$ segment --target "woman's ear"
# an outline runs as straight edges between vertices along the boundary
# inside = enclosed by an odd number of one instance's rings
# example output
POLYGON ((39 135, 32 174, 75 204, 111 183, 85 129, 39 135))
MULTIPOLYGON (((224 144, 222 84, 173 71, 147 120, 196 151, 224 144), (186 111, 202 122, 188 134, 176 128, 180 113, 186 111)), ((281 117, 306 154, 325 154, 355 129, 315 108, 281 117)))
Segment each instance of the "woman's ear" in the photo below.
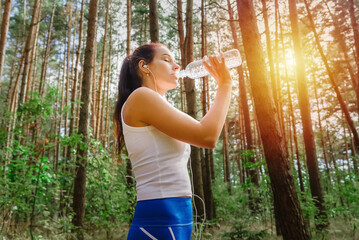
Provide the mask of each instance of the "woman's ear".
POLYGON ((149 73, 148 67, 145 61, 144 60, 140 60, 138 64, 138 66, 141 71, 141 72, 146 74, 149 73))

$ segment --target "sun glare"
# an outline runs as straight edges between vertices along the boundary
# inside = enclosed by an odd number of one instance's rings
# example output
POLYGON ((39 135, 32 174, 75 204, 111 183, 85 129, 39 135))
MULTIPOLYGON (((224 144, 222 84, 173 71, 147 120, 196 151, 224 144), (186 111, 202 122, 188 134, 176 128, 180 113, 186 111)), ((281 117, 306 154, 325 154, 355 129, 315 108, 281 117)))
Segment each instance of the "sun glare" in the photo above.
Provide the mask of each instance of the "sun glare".
POLYGON ((292 50, 290 49, 286 49, 285 52, 284 60, 287 66, 290 67, 295 66, 296 64, 296 62, 294 54, 292 50))

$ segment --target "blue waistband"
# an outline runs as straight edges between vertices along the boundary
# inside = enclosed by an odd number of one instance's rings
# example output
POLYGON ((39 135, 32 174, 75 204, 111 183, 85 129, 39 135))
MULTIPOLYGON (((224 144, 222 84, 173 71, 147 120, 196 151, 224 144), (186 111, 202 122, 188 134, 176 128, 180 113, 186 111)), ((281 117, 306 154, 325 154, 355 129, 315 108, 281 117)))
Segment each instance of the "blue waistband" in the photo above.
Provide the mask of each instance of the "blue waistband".
POLYGON ((190 197, 176 197, 174 198, 169 198, 138 201, 135 209, 135 213, 134 218, 131 225, 140 227, 145 226, 183 226, 192 224, 192 206, 190 197))

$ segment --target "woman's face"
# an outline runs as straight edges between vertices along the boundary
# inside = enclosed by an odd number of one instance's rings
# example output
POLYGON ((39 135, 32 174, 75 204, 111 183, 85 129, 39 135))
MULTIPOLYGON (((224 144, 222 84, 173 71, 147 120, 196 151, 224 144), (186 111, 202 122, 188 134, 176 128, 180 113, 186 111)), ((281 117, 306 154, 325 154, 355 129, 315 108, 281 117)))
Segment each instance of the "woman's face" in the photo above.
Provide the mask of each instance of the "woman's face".
POLYGON ((155 48, 155 55, 151 63, 147 64, 148 68, 151 72, 150 73, 151 79, 156 78, 156 82, 157 88, 159 92, 164 92, 168 90, 173 89, 177 86, 177 79, 178 79, 177 75, 180 67, 175 61, 172 53, 165 47, 160 47, 155 48))

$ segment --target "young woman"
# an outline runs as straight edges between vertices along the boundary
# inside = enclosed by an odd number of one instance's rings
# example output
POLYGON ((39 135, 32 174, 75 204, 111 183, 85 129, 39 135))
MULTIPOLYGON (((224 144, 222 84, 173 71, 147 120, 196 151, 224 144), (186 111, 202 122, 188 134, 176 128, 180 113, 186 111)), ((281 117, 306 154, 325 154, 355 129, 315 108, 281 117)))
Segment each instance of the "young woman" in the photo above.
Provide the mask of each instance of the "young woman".
POLYGON ((172 54, 166 46, 158 43, 150 43, 137 48, 132 55, 126 57, 121 68, 117 102, 114 115, 117 138, 119 148, 125 143, 128 154, 131 161, 136 181, 137 201, 134 218, 129 231, 127 240, 152 239, 165 240, 169 239, 186 240, 191 238, 192 224, 191 185, 187 169, 187 165, 190 154, 190 144, 204 148, 213 148, 221 132, 230 103, 232 80, 223 58, 219 61, 216 57, 209 57, 203 63, 206 69, 213 77, 217 81, 218 87, 215 99, 208 113, 199 121, 180 111, 169 104, 164 97, 167 90, 174 89, 177 85, 177 74, 180 67, 176 63, 172 54))

